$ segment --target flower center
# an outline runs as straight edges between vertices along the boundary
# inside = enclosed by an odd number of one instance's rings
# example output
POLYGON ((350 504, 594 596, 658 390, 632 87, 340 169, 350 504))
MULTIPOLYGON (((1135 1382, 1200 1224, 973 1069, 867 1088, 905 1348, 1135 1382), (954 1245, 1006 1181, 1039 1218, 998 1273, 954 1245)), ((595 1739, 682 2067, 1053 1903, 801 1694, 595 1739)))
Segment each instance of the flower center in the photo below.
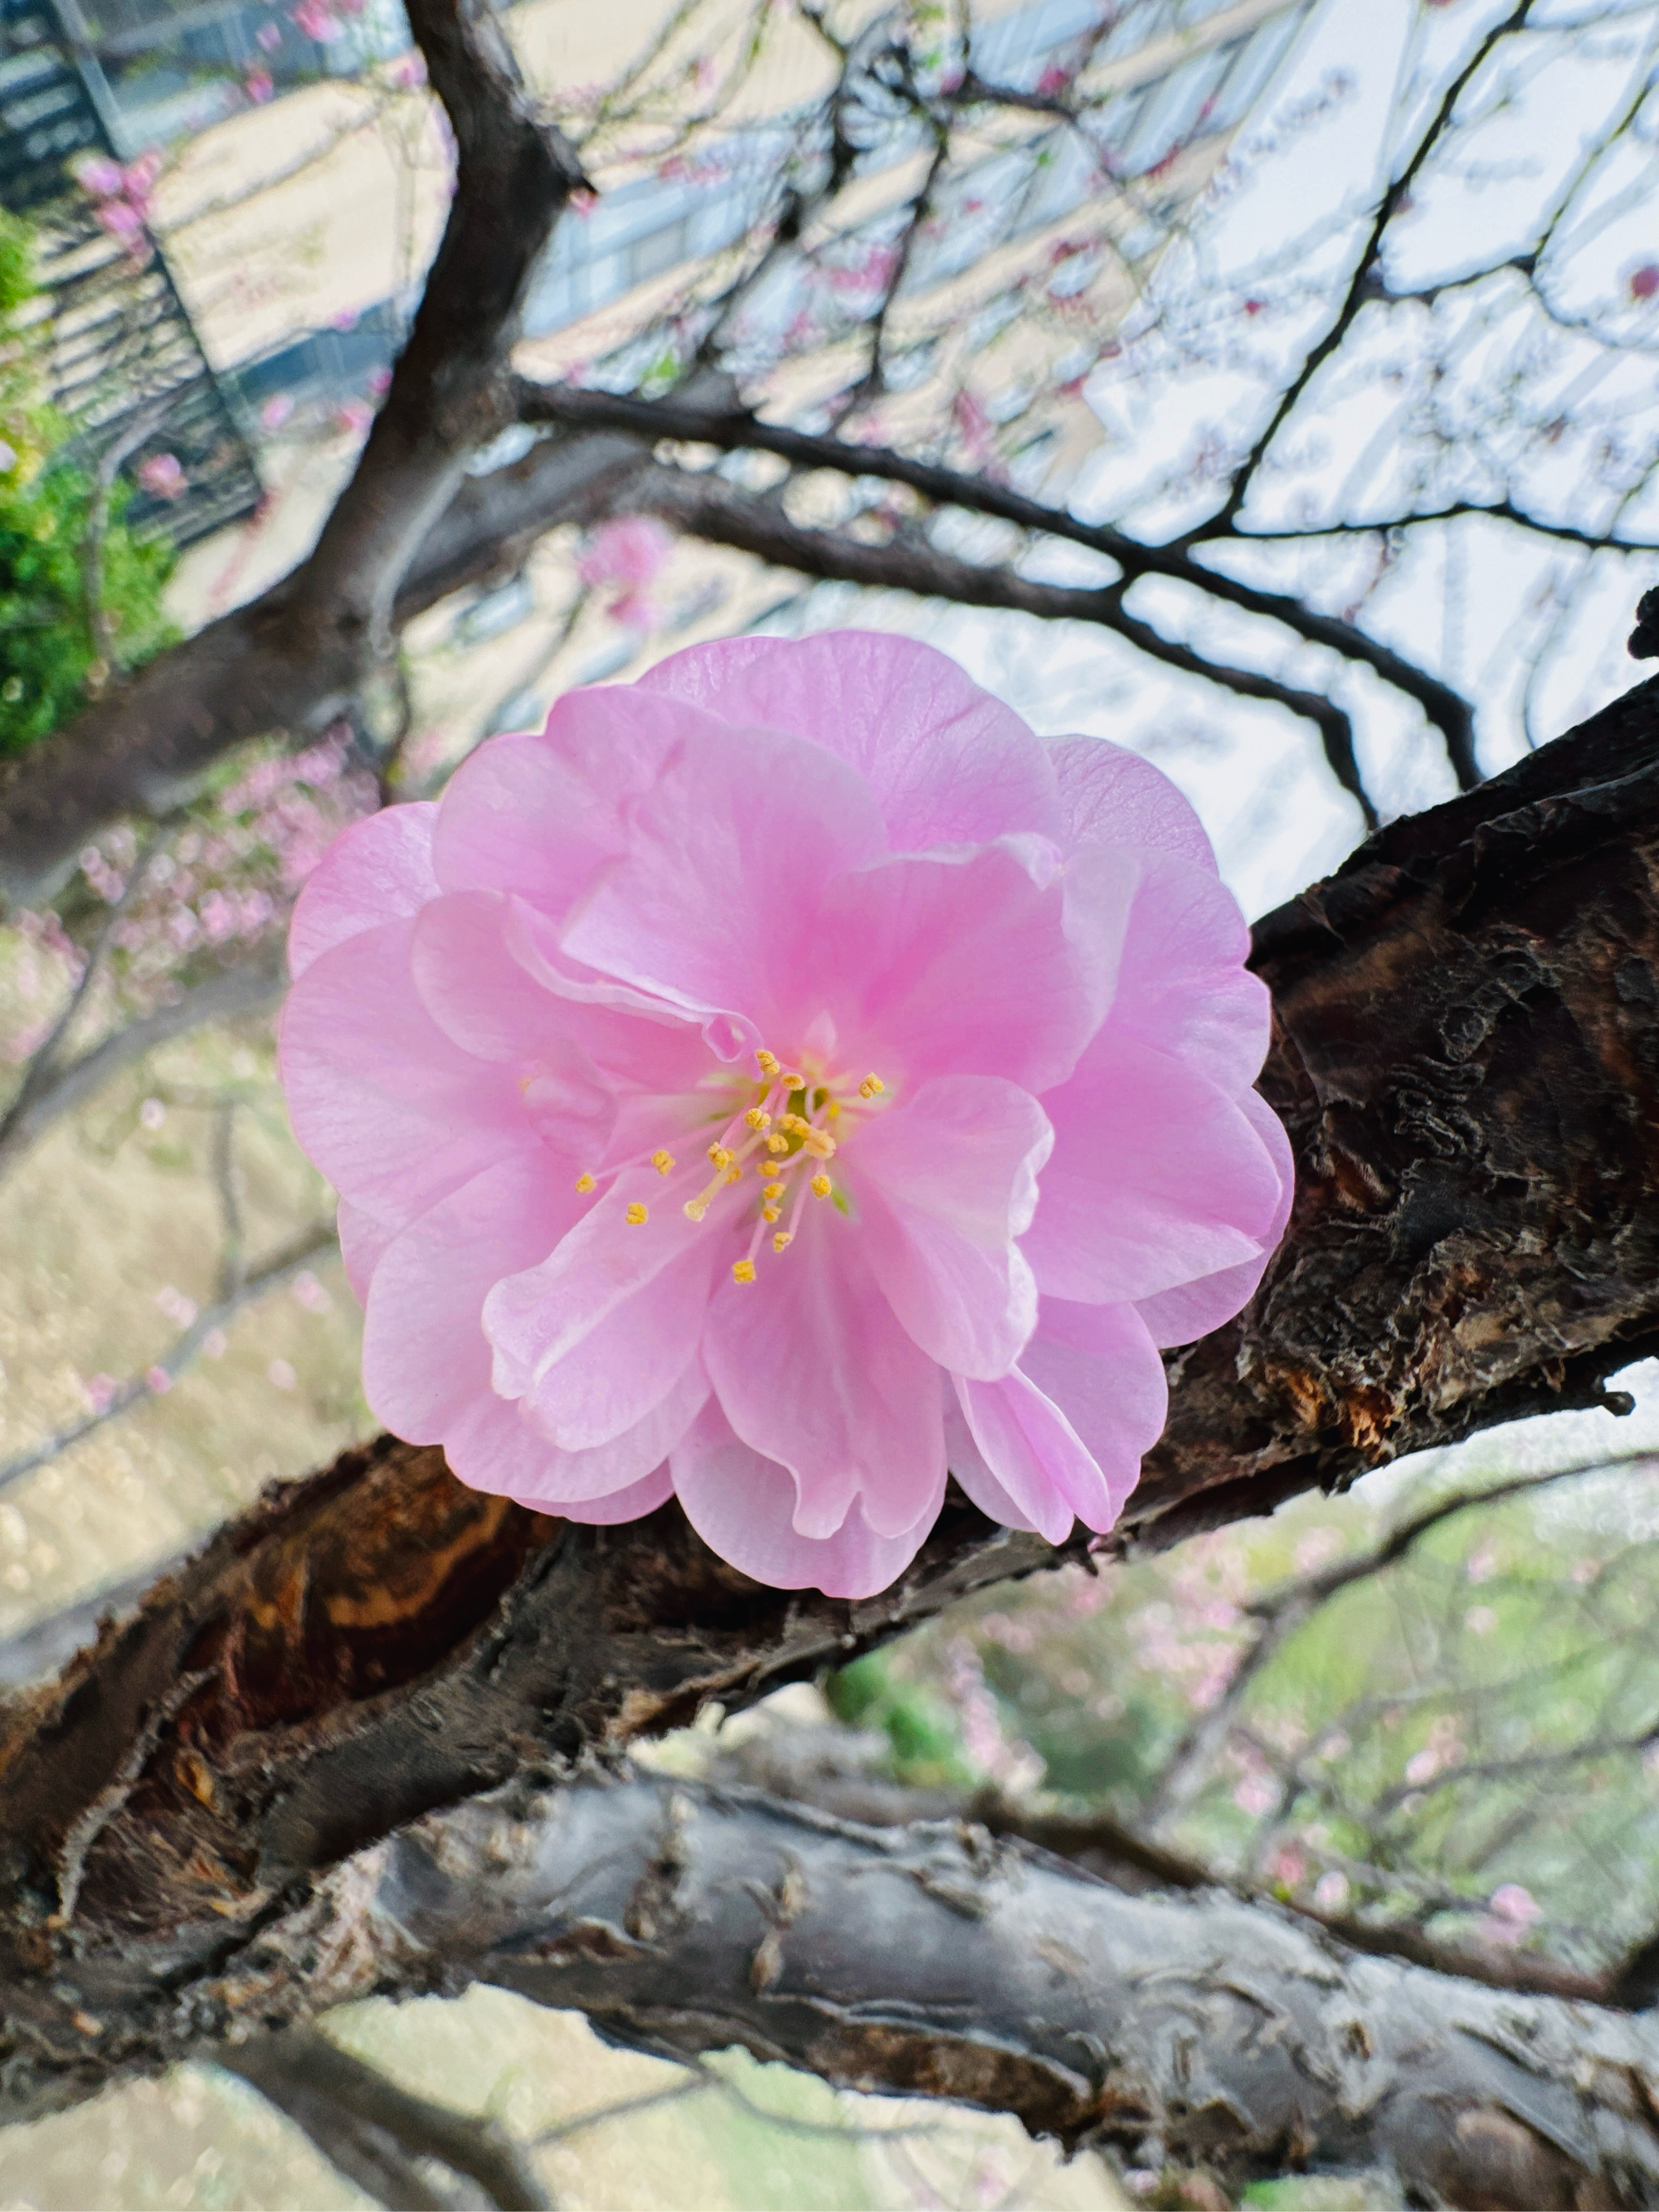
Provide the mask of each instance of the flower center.
MULTIPOLYGON (((748 1252, 732 1265, 732 1279, 741 1285, 756 1280, 756 1259, 769 1231, 773 1254, 783 1254, 793 1241, 807 1197, 842 1201, 829 1165, 857 1123, 874 1111, 887 1086, 873 1072, 859 1079, 830 1072, 809 1058, 790 1065, 763 1048, 756 1052, 757 1076, 714 1077, 705 1087, 727 1093, 727 1107, 710 1118, 725 1123, 706 1152, 712 1172, 706 1183, 682 1203, 687 1222, 700 1226, 722 1192, 752 1176, 757 1182, 758 1213, 748 1252)), ((665 1147, 606 1171, 611 1176, 647 1163, 666 1178, 679 1163, 665 1147)), ((625 1207, 623 1220, 629 1226, 641 1225, 649 1218, 647 1206, 635 1200, 625 1207)), ((586 1172, 577 1180, 576 1190, 585 1194, 597 1188, 597 1176, 586 1172)))

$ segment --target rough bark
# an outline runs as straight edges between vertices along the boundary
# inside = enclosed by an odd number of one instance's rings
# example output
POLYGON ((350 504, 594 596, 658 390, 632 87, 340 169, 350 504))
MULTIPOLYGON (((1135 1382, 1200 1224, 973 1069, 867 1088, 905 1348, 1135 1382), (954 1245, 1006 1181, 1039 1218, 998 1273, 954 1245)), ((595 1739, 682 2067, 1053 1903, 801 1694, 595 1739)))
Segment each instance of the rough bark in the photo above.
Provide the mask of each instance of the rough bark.
MULTIPOLYGON (((461 1489, 434 1452, 383 1442, 267 1497, 66 1672, 0 1716, 0 2062, 13 2111, 74 2099, 123 2064, 155 2063, 174 1996, 249 1951, 272 1916, 291 1920, 321 1879, 413 1818, 501 1784, 527 1762, 675 1724, 709 1697, 732 1705, 892 1634, 980 1584, 1053 1561, 1038 1539, 996 1532, 957 1499, 896 1589, 863 1606, 757 1588, 708 1554, 673 1506, 631 1528, 577 1529, 461 1489)), ((1263 1086, 1285 1115, 1299 1158, 1297 1214, 1261 1291, 1238 1323, 1172 1359, 1172 1418, 1115 1541, 1161 1543, 1513 1415, 1599 1400, 1607 1372, 1659 1344, 1656 1123, 1659 1077, 1659 685, 1646 684, 1481 790, 1382 832, 1338 874, 1260 925, 1255 962, 1273 988, 1278 1025, 1263 1086)), ((223 2033, 230 2015, 207 2005, 190 2033, 223 2033)))
POLYGON ((407 1830, 326 1882, 305 1914, 272 1924, 261 1941, 189 1996, 247 2021, 291 2006, 308 1972, 315 1992, 337 2002, 378 1988, 454 1990, 482 1979, 550 2006, 580 2008, 609 2036, 672 2056, 738 2045, 848 2086, 962 2100, 1016 2113, 1033 2133, 1109 2147, 1136 2166, 1208 2166, 1232 2186, 1291 2168, 1393 2167, 1417 2202, 1527 2209, 1659 2202, 1659 2021, 1544 1996, 1522 1996, 1348 1950, 1301 1919, 1218 1893, 1133 1898, 1043 1853, 960 1823, 874 1831, 756 1796, 653 1779, 588 1776, 565 1788, 523 1784, 407 1830))

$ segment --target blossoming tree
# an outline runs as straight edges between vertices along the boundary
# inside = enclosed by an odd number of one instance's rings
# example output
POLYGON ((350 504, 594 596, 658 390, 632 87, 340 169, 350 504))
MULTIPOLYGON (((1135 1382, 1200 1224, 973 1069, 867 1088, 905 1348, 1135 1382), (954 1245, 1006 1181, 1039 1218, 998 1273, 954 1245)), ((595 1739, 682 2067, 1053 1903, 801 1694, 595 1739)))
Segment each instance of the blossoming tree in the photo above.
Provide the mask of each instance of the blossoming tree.
MULTIPOLYGON (((629 1742, 847 1660, 987 1587, 1114 1546, 1159 1547, 1528 1411, 1609 1402, 1607 1376, 1659 1344, 1653 1265, 1655 696, 1644 684, 1484 781, 1474 705, 1381 616, 1388 579, 1466 516, 1637 566, 1652 456, 1623 364, 1642 357, 1651 264, 1617 262, 1574 304, 1567 243, 1611 235, 1649 116, 1647 15, 1614 10, 1619 82, 1522 246, 1458 270, 1412 262, 1411 218, 1573 33, 1524 1, 1425 38, 1387 173, 1322 286, 1287 264, 1233 304, 1232 338, 1283 319, 1247 430, 1144 492, 1147 522, 1086 520, 1019 483, 966 371, 892 440, 906 288, 970 135, 1012 112, 1089 137, 1091 39, 1030 83, 988 84, 930 18, 805 16, 835 80, 738 256, 681 301, 631 388, 516 377, 511 353, 532 274, 608 131, 660 111, 658 47, 618 98, 547 120, 493 15, 465 0, 419 0, 410 17, 458 149, 450 220, 382 408, 312 555, 283 582, 168 651, 5 773, 0 884, 37 899, 115 818, 162 814, 243 739, 315 737, 385 672, 398 624, 568 520, 628 519, 586 580, 638 611, 667 528, 795 571, 1093 624, 1162 665, 1311 720, 1334 776, 1374 832, 1337 872, 1258 923, 1249 950, 1184 807, 1133 755, 1038 741, 922 648, 731 644, 668 660, 620 708, 573 694, 549 731, 480 750, 441 802, 378 811, 323 858, 296 912, 285 1047, 298 1131, 343 1193, 347 1257, 368 1295, 369 1395, 398 1431, 268 1496, 0 1721, 0 2081, 18 2117, 208 2045, 295 2099, 312 2016, 354 1996, 495 1982, 660 2050, 741 2043, 839 2080, 963 2097, 1018 2112, 1031 2129, 1243 2179, 1296 2164, 1392 2166, 1425 2200, 1513 2204, 1652 2201, 1659 2179, 1641 1964, 1594 1984, 1377 1936, 1336 1911, 1220 1895, 1143 1837, 1106 1854, 1167 1893, 1104 1885, 1002 1826, 870 1829, 825 1812, 623 1772, 629 1742), (793 418, 765 404, 791 343, 826 356, 848 331, 767 325, 768 283, 824 245, 873 115, 898 113, 931 149, 897 230, 834 269, 857 361, 793 418), (1324 408, 1413 382, 1384 471, 1352 469, 1305 512, 1274 514, 1275 483, 1324 408), (1455 795, 1385 824, 1363 768, 1375 693, 1410 702, 1455 795), (1601 422, 1592 515, 1554 519, 1553 456, 1591 434, 1562 395, 1589 344, 1626 434, 1601 422), (1207 648, 1224 617, 1287 633, 1320 664, 1207 648), (524 428, 546 434, 483 475, 468 464, 524 428), (825 477, 855 490, 827 517, 794 493, 825 477), (1419 346, 1407 367, 1375 345, 1380 320, 1419 346), (765 457, 769 487, 720 457, 765 457)), ((1202 363, 1214 334, 1165 291, 1123 374, 1202 363)), ((1540 610, 1530 663, 1543 670, 1574 606, 1565 585, 1540 610)))

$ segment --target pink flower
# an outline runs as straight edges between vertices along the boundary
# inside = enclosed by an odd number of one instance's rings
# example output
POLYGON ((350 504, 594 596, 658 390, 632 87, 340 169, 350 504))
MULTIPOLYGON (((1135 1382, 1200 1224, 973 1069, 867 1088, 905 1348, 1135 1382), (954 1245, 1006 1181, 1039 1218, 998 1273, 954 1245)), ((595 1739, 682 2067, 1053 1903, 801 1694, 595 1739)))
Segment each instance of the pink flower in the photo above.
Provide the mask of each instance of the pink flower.
POLYGON ((125 180, 124 173, 118 164, 105 157, 89 156, 76 164, 74 170, 75 179, 89 196, 106 198, 122 194, 125 180))
POLYGON ((666 529, 652 517, 629 516, 610 521, 594 533, 576 561, 578 575, 591 590, 612 584, 621 587, 608 604, 606 611, 623 627, 649 631, 656 624, 657 611, 650 589, 667 560, 673 541, 666 529))
POLYGON ((406 1438, 440 1442, 462 1480, 586 1522, 631 1520, 676 1493, 701 1535, 741 1571, 773 1584, 867 1595, 902 1573, 939 1514, 948 1468, 986 1513, 1050 1539, 1111 1526, 1165 1417, 1161 1346, 1191 1341, 1250 1297, 1288 1216, 1292 1165, 1282 1128, 1250 1087, 1267 1045, 1267 994, 1242 965, 1249 937, 1194 815, 1163 775, 1135 755, 1087 737, 1045 743, 939 653, 899 638, 843 632, 795 641, 748 636, 688 648, 631 686, 578 690, 556 702, 544 732, 494 738, 464 763, 439 802, 387 809, 341 834, 295 907, 282 1066, 299 1140, 338 1191, 347 1272, 366 1304, 364 1389, 379 1417, 406 1438))
POLYGON ((250 101, 256 105, 267 103, 274 95, 274 81, 267 70, 258 69, 249 71, 245 80, 244 88, 250 101))
POLYGON ((274 52, 282 45, 282 33, 279 26, 273 22, 268 22, 260 27, 255 35, 258 45, 267 52, 274 52))
POLYGON ((356 438, 365 437, 374 420, 374 410, 368 403, 353 398, 343 402, 336 409, 335 420, 337 428, 356 438))
POLYGON ((302 34, 319 43, 331 43, 343 35, 343 27, 324 0, 298 0, 298 3, 289 12, 291 20, 302 34))
POLYGON ((181 496, 187 489, 187 481, 183 469, 176 456, 170 453, 149 456, 138 466, 137 475, 140 484, 153 495, 170 500, 181 496))
POLYGON ((271 433, 281 429, 292 416, 295 410, 295 401, 289 392, 278 392, 269 398, 261 407, 258 418, 262 428, 271 433))

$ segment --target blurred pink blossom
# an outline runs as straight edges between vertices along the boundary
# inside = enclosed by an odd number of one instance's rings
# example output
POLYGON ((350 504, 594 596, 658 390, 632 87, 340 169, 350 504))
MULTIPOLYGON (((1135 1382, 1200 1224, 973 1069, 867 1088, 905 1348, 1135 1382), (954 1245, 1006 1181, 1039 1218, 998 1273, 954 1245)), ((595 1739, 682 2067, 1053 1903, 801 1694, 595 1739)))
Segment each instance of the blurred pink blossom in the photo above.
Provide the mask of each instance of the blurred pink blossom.
POLYGON ((101 156, 90 156, 77 163, 73 171, 76 182, 90 195, 100 198, 110 198, 122 194, 125 185, 125 176, 120 166, 112 161, 101 156))
POLYGON ((624 627, 646 630, 654 628, 658 611, 650 590, 667 561, 673 542, 671 533, 654 517, 625 516, 606 523, 593 533, 578 557, 575 567, 581 581, 590 589, 620 586, 607 604, 607 613, 624 627))
POLYGON ((165 1367, 158 1364, 147 1369, 144 1379, 147 1387, 155 1395, 164 1395, 171 1389, 174 1379, 165 1367))
POLYGON ((270 1360, 266 1370, 267 1378, 275 1388, 284 1391, 292 1391, 296 1388, 298 1380, 296 1371, 289 1362, 279 1358, 270 1360))
POLYGON ((107 1410, 115 1395, 118 1387, 115 1378, 106 1373, 100 1372, 84 1380, 82 1387, 90 1409, 95 1413, 101 1413, 107 1410))
POLYGON ((387 81, 397 89, 417 89, 427 82, 427 72, 424 57, 417 48, 412 48, 406 52, 395 58, 388 65, 386 71, 387 81))
POLYGON ((155 1304, 162 1313, 181 1328, 187 1328, 196 1320, 198 1310, 196 1302, 169 1283, 155 1294, 155 1304))
POLYGON ((1632 297, 1639 301, 1646 301, 1659 293, 1659 264, 1650 262, 1641 265, 1632 271, 1627 280, 1632 297))
POLYGON ((1319 1910, 1329 1913, 1340 1913, 1346 1905, 1350 1893, 1350 1883, 1347 1876, 1339 1869, 1330 1869, 1320 1876, 1313 1890, 1313 1902, 1319 1910))
POLYGON ((154 495, 172 501, 180 497, 189 489, 185 471, 175 455, 170 452, 148 457, 137 466, 137 476, 141 486, 154 495))
POLYGON ((279 430, 290 419, 295 410, 295 400, 289 392, 279 392, 270 398, 261 408, 258 418, 262 428, 270 432, 279 430))
POLYGON ((1051 64, 1042 70, 1037 80, 1036 89, 1040 95, 1051 96, 1064 91, 1070 82, 1068 72, 1058 64, 1051 64))
POLYGON ((354 398, 342 402, 335 410, 335 422, 339 429, 353 437, 360 439, 366 436, 374 421, 374 410, 366 401, 354 398))
POLYGON ((256 42, 266 52, 275 52, 282 44, 282 33, 280 27, 273 22, 267 22, 260 27, 256 34, 256 42))
POLYGON ((274 94, 274 82, 269 72, 262 69, 257 69, 248 72, 244 81, 244 88, 249 100, 255 105, 261 105, 270 101, 274 94))
POLYGON ((223 1329, 216 1328, 207 1332, 201 1342, 201 1351, 204 1356, 216 1361, 222 1358, 228 1347, 228 1339, 223 1329))
POLYGON ((290 19, 303 35, 319 43, 331 43, 343 35, 343 27, 325 0, 299 0, 290 11, 290 19))

